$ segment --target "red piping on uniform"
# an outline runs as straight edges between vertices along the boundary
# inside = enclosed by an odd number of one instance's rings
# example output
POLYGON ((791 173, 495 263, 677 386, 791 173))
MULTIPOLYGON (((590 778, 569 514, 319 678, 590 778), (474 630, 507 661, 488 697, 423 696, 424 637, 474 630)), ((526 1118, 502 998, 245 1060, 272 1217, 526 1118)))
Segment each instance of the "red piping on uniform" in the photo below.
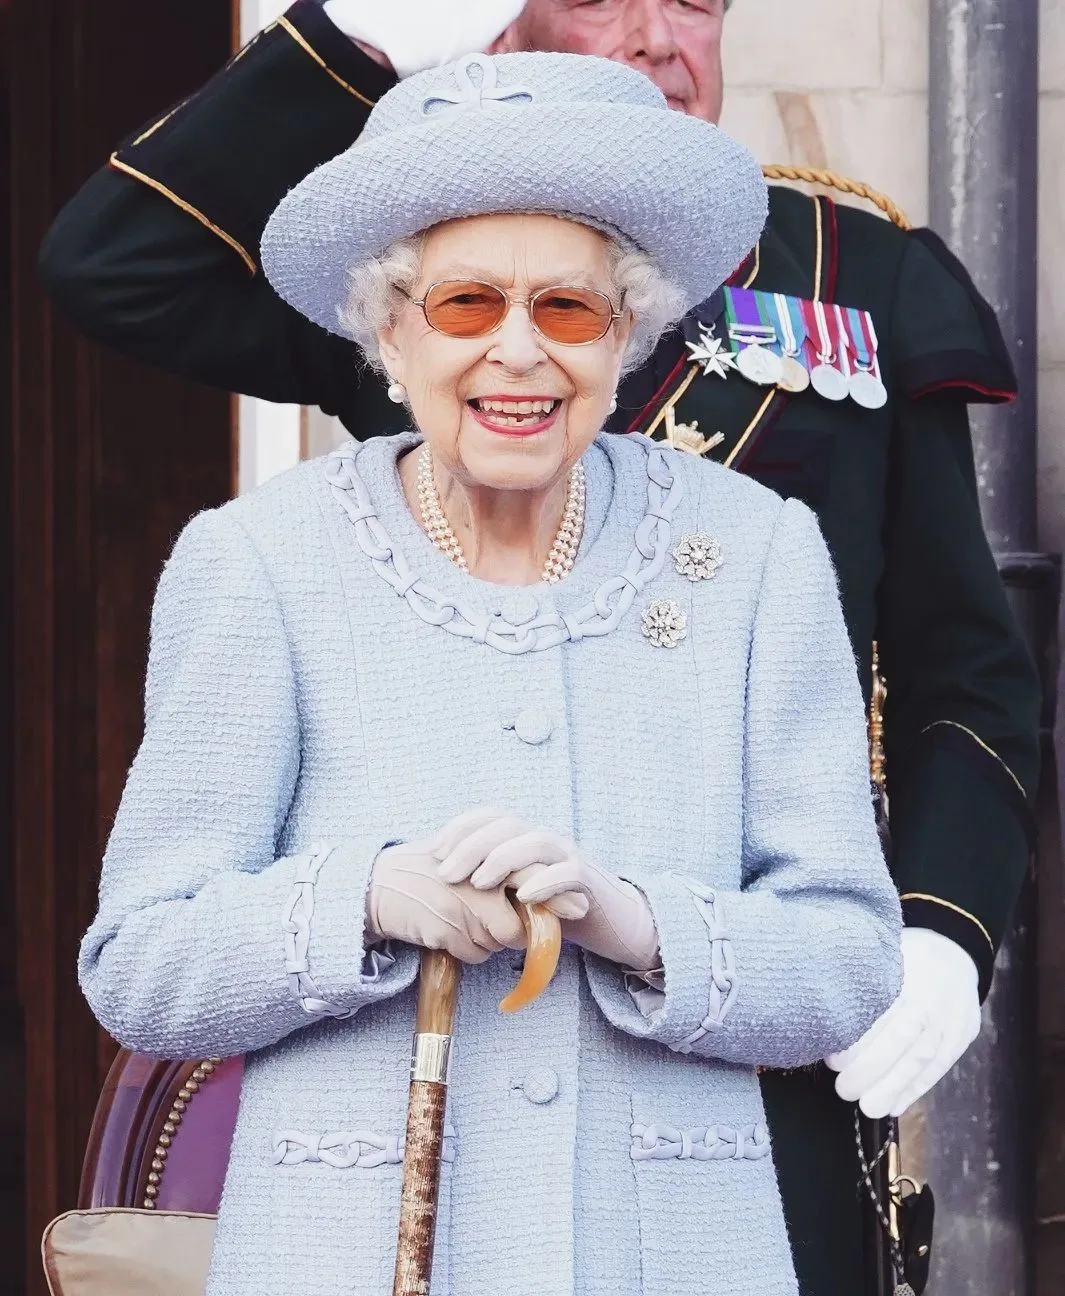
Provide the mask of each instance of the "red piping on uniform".
POLYGON ((829 253, 825 281, 824 299, 831 302, 834 298, 837 284, 839 257, 838 219, 835 201, 825 197, 824 201, 825 207, 824 213, 827 218, 827 238, 829 245, 829 253))
POLYGON ((627 429, 628 434, 634 432, 651 408, 667 390, 682 370, 686 362, 686 358, 683 353, 666 379, 652 397, 639 412, 627 429))
POLYGON ((1018 392, 1012 391, 1004 391, 988 388, 972 381, 961 379, 948 379, 926 386, 908 394, 910 399, 917 399, 942 390, 962 388, 973 391, 983 396, 1000 400, 1009 403, 1015 401, 1018 392))
POLYGON ((727 286, 734 286, 747 271, 752 263, 756 249, 752 249, 732 273, 725 282, 727 286))

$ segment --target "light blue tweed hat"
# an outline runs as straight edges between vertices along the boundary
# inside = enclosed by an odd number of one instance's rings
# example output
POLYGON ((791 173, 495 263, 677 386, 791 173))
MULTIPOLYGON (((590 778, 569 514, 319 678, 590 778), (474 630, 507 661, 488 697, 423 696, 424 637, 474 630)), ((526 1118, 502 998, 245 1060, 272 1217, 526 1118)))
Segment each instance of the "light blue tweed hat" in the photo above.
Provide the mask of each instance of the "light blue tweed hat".
POLYGON ((687 296, 689 308, 708 298, 757 243, 767 214, 767 191, 760 169, 750 153, 716 126, 670 109, 659 88, 637 71, 607 59, 571 54, 523 53, 474 56, 406 78, 380 99, 355 145, 314 171, 282 200, 267 224, 261 243, 262 266, 275 291, 298 311, 327 330, 342 334, 337 312, 347 299, 347 268, 382 252, 392 242, 452 218, 510 211, 559 213, 619 234, 652 257, 687 296))

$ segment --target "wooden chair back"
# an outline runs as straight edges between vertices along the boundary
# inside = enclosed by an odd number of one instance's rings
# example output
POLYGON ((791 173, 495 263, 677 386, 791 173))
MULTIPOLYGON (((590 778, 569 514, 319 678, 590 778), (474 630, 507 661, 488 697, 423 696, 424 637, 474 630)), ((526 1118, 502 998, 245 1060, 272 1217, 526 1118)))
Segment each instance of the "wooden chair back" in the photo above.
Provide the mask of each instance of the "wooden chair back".
POLYGON ((116 1206, 212 1213, 218 1210, 235 1125, 243 1068, 243 1059, 174 1062, 121 1050, 113 1063, 97 1104, 82 1172, 78 1207, 116 1206))

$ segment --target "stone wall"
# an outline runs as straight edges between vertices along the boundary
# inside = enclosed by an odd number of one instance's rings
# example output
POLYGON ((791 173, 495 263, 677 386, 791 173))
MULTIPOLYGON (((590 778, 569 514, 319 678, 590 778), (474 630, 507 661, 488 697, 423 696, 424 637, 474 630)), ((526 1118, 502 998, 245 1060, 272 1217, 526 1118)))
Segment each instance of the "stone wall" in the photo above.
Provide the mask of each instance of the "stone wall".
MULTIPOLYGON (((722 124, 749 145, 763 162, 789 162, 827 168, 864 181, 892 197, 916 224, 926 222, 928 203, 927 87, 928 83, 928 0, 802 0, 737 0, 726 24, 726 105, 722 124)), ((1065 135, 1065 0, 1042 0, 1039 359, 1040 363, 1039 520, 1041 547, 1058 553, 1065 547, 1065 175, 1060 144, 1065 135)))

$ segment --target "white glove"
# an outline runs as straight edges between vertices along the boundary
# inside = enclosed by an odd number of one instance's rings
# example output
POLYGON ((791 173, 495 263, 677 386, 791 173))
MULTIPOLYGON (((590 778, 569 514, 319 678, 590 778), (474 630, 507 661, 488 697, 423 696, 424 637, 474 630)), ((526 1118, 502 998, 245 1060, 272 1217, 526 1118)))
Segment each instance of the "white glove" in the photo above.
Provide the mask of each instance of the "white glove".
POLYGON ((446 826, 433 842, 441 860, 440 877, 452 884, 467 880, 476 889, 491 889, 503 885, 516 886, 520 903, 544 903, 562 916, 565 938, 628 969, 643 972, 659 966, 658 934, 647 899, 636 887, 587 861, 573 842, 548 831, 534 828, 506 812, 488 809, 469 812, 446 826))
POLYGON ((914 927, 902 931, 903 987, 896 1001, 854 1046, 825 1060, 827 1065, 837 1073, 836 1092, 845 1101, 856 1102, 869 1118, 899 1117, 946 1075, 979 1034, 981 1023, 977 968, 971 956, 955 942, 930 929, 914 927))
POLYGON ((455 60, 463 55, 486 50, 522 12, 526 0, 327 0, 323 7, 325 13, 338 29, 350 38, 382 52, 389 59, 399 78, 455 60))
POLYGON ((426 841, 387 847, 375 860, 366 902, 366 924, 370 940, 394 939, 427 949, 444 949, 464 963, 480 963, 503 948, 524 949, 527 942, 520 916, 501 887, 484 891, 465 884, 450 886, 439 878, 439 862, 426 841))

